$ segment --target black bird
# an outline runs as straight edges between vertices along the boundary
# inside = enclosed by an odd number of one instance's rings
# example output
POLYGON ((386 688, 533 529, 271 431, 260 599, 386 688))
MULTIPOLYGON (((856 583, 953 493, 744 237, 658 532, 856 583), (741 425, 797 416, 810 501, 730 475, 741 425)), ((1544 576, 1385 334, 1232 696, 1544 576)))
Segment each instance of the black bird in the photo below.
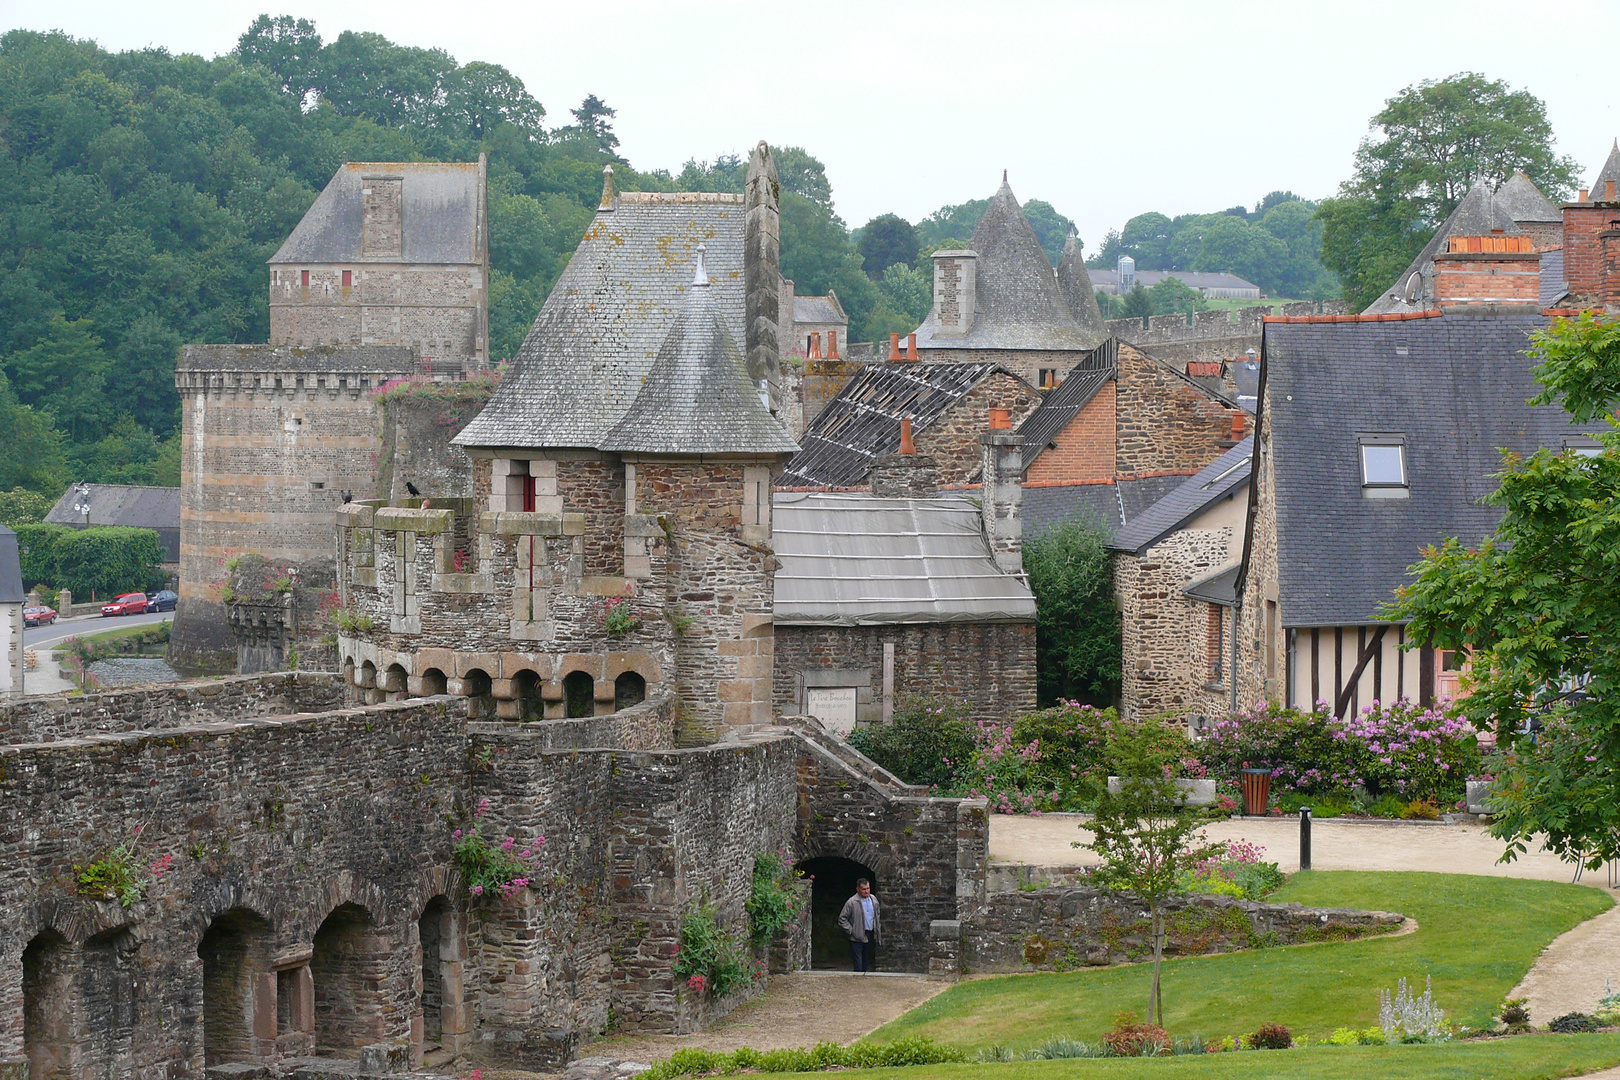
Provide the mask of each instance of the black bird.
POLYGON ((405 485, 409 494, 413 496, 420 496, 421 493, 412 482, 407 481, 405 485))
POLYGON ((342 500, 343 504, 349 504, 352 500, 351 492, 345 490, 342 494, 342 500))

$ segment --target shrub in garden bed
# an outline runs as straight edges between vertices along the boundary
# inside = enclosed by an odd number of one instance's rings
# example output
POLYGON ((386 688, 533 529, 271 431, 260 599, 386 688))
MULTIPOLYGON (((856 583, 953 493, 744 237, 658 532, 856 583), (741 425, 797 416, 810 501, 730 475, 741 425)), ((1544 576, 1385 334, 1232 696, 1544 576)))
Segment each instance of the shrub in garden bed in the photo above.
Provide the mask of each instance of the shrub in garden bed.
POLYGON ((1258 900, 1281 887, 1286 878, 1276 863, 1262 861, 1264 847, 1241 839, 1228 842, 1224 848, 1216 848, 1182 883, 1186 891, 1258 900))

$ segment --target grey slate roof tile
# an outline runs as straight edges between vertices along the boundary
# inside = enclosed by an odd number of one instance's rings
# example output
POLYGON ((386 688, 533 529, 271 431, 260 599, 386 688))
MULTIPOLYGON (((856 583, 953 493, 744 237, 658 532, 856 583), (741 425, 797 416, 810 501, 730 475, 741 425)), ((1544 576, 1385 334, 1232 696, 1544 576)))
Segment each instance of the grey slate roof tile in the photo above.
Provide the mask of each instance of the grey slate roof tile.
POLYGON ((1111 539, 1119 529, 1173 491, 1186 478, 1181 476, 1157 476, 1153 477, 1121 479, 1114 483, 1096 483, 1026 487, 1022 496, 1023 529, 1026 539, 1034 539, 1067 523, 1079 521, 1097 525, 1111 539))
POLYGON ((1449 238, 1453 236, 1484 236, 1499 228, 1506 235, 1522 235, 1522 231, 1503 205, 1499 204, 1489 182, 1482 179, 1477 181, 1408 267, 1380 297, 1366 308, 1364 314, 1378 314, 1416 310, 1429 306, 1433 299, 1434 257, 1446 249, 1449 238), (1404 293, 1413 274, 1420 274, 1421 284, 1414 304, 1404 300, 1404 293))
POLYGON ((340 167, 285 242, 269 261, 271 265, 293 263, 390 262, 472 264, 482 261, 478 163, 397 163, 349 162, 340 167), (364 178, 375 175, 400 176, 403 255, 361 257, 364 178))
POLYGON ((1253 449, 1252 434, 1227 451, 1222 456, 1131 520, 1115 533, 1111 546, 1116 550, 1141 554, 1165 537, 1181 528, 1206 509, 1249 481, 1253 449))
POLYGON ((1096 344, 1095 336, 1079 326, 1058 284, 1056 273, 1005 179, 974 231, 970 246, 978 254, 975 321, 968 334, 960 336, 941 336, 933 309, 916 332, 918 348, 1085 350, 1096 344))
POLYGON ((734 343, 744 341, 743 196, 726 193, 621 193, 610 208, 600 210, 553 289, 491 402, 453 441, 462 446, 594 448, 630 407, 680 310, 691 281, 696 248, 705 244, 714 308, 734 343))
POLYGON ((1285 627, 1348 625, 1374 621, 1425 547, 1453 536, 1475 544, 1494 529, 1500 512, 1479 502, 1496 488, 1501 448, 1527 455, 1540 447, 1561 448, 1566 437, 1597 427, 1575 427, 1558 407, 1526 404, 1538 390, 1525 351, 1528 333, 1548 324, 1540 314, 1499 312, 1393 322, 1318 324, 1267 323, 1264 337, 1274 470, 1281 615, 1285 627), (1365 499, 1361 490, 1357 432, 1397 433, 1404 436, 1410 491, 1408 499, 1365 499))
POLYGON ((838 304, 835 296, 801 296, 795 295, 792 317, 794 322, 812 324, 847 324, 848 318, 838 304))
POLYGON ((1093 344, 1099 344, 1105 336, 1102 317, 1089 271, 1085 264, 1075 228, 1071 225, 1056 272, 1059 288, 1082 332, 1092 339, 1093 344))
MULTIPOLYGON (((156 486, 87 484, 91 510, 90 523, 96 526, 119 526, 156 530, 167 549, 167 561, 178 561, 181 518, 181 488, 156 486)), ((46 516, 45 523, 83 526, 86 518, 72 509, 81 496, 71 485, 46 516)))
POLYGON ((1521 170, 1508 179, 1495 193, 1496 204, 1515 222, 1562 222, 1562 213, 1521 170))
POLYGON ((629 410, 598 443, 599 450, 661 454, 792 453, 800 449, 778 419, 772 414, 746 370, 746 362, 716 310, 713 288, 704 273, 700 248, 697 279, 688 290, 681 311, 669 331, 629 410))
POLYGON ((987 377, 1006 370, 995 363, 886 363, 865 365, 811 423, 802 438, 802 449, 790 462, 777 484, 782 487, 853 487, 863 484, 876 459, 899 450, 901 419, 911 419, 916 436, 987 377))
POLYGON ((1560 248, 1542 252, 1540 260, 1540 301, 1543 307, 1556 307, 1568 293, 1568 286, 1564 276, 1564 251, 1560 248))
POLYGON ((1591 198, 1599 200, 1604 199, 1605 181, 1614 179, 1620 189, 1620 139, 1616 139, 1609 154, 1594 180, 1589 190, 1591 198))

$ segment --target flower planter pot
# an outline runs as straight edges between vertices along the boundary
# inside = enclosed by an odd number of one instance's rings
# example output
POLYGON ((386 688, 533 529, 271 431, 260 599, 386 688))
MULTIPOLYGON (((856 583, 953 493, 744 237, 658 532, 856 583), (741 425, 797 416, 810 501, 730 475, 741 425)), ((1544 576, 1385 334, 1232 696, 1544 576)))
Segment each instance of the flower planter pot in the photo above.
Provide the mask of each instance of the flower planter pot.
MULTIPOLYGON (((1217 781, 1210 779, 1179 779, 1174 782, 1180 790, 1187 793, 1180 802, 1184 805, 1197 806, 1206 806, 1214 804, 1217 792, 1217 781)), ((1118 794, 1121 790, 1121 778, 1110 775, 1107 779, 1107 789, 1112 794, 1118 794)))
POLYGON ((1471 780, 1466 782, 1466 809, 1468 813, 1477 814, 1488 814, 1492 812, 1488 807, 1488 798, 1492 782, 1471 780))
POLYGON ((1271 778, 1271 770, 1261 768, 1244 768, 1241 773, 1241 784, 1245 813, 1252 816, 1263 816, 1267 811, 1271 778))

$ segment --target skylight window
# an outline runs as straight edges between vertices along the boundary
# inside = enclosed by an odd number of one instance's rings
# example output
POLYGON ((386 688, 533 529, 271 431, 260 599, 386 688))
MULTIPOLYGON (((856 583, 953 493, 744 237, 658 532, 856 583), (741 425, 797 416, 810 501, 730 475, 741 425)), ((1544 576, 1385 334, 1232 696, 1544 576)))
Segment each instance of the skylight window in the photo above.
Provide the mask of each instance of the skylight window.
POLYGON ((1400 436, 1362 436, 1358 438, 1363 495, 1367 498, 1406 498, 1410 492, 1404 442, 1400 436))

